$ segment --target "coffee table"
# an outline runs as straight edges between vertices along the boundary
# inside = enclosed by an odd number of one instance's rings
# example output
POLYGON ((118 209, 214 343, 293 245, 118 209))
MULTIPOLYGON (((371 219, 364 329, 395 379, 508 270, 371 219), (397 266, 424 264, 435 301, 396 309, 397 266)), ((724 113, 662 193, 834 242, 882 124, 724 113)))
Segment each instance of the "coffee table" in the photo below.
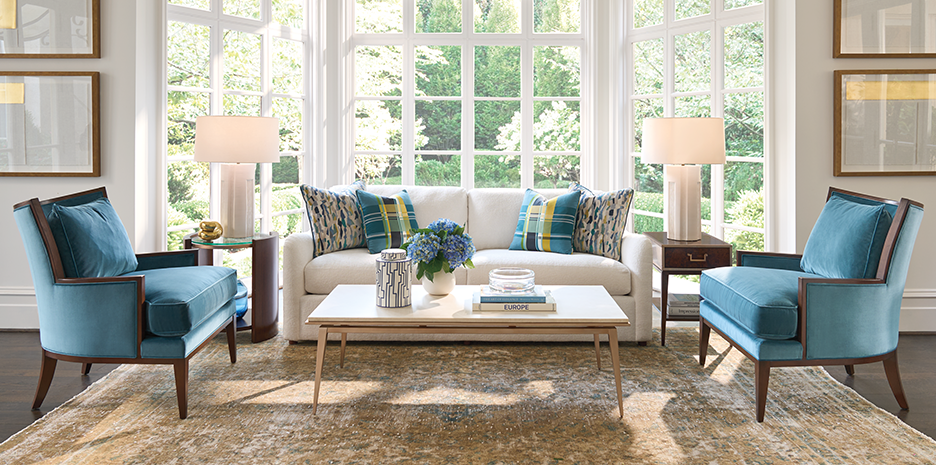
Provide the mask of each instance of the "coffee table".
POLYGON ((348 333, 465 334, 593 334, 598 365, 600 371, 599 335, 608 334, 620 416, 624 416, 617 334, 617 327, 629 326, 629 320, 602 286, 543 286, 553 294, 557 304, 557 312, 471 312, 472 293, 480 289, 477 285, 457 286, 451 294, 444 296, 429 296, 421 285, 412 286, 412 306, 393 309, 376 307, 375 285, 338 285, 308 317, 306 324, 319 324, 313 404, 313 414, 316 414, 328 333, 341 333, 340 364, 342 368, 348 333))

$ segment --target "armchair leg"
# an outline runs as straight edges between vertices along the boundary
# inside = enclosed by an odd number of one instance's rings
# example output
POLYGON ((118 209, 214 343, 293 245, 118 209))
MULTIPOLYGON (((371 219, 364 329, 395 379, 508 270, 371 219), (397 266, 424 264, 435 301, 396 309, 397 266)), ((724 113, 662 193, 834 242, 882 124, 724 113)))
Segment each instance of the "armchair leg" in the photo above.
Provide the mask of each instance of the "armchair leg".
POLYGON ((83 363, 81 369, 81 374, 84 375, 89 375, 92 364, 90 363, 83 363))
POLYGON ((48 356, 44 349, 42 352, 42 357, 39 380, 33 403, 31 408, 35 410, 39 408, 47 394, 53 378, 57 362, 57 360, 48 356))
POLYGON ((236 362, 236 321, 235 317, 232 317, 231 322, 227 326, 225 330, 226 332, 230 358, 232 364, 236 362))
POLYGON ((180 419, 187 419, 187 399, 188 377, 188 359, 183 359, 174 363, 175 380, 180 419))
POLYGON ((756 407, 756 422, 763 422, 765 414, 766 401, 767 395, 770 367, 767 363, 760 361, 755 361, 755 385, 756 407))
POLYGON ((704 367, 708 348, 710 334, 711 328, 707 324, 704 319, 700 318, 700 328, 699 357, 700 365, 704 367))
POLYGON ((845 365, 845 370, 847 375, 850 376, 854 376, 855 372, 854 367, 854 365, 845 365))
POLYGON ((886 376, 892 391, 901 409, 908 409, 908 405, 902 385, 899 372, 897 353, 895 349, 891 357, 883 360, 886 376))

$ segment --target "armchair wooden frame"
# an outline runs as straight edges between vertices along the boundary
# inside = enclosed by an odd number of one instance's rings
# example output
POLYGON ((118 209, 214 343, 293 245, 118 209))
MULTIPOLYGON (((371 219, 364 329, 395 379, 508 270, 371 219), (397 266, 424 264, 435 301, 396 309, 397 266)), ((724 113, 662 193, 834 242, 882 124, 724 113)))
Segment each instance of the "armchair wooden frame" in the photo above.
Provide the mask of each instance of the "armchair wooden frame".
MULTIPOLYGON (((757 423, 764 420, 770 369, 779 367, 844 365, 848 376, 854 376, 854 365, 878 362, 883 362, 888 383, 901 409, 909 409, 902 385, 898 367, 897 348, 890 352, 870 357, 827 359, 807 359, 807 293, 810 284, 818 284, 882 285, 886 283, 897 240, 911 205, 923 208, 923 204, 904 198, 898 202, 835 188, 830 188, 827 200, 836 192, 898 206, 887 234, 875 278, 869 279, 848 279, 798 278, 798 328, 797 335, 794 339, 801 343, 803 351, 801 360, 774 361, 758 360, 729 337, 700 316, 700 338, 699 353, 700 365, 704 366, 707 352, 710 333, 712 329, 755 364, 755 381, 756 417, 757 423)), ((757 256, 796 259, 802 258, 800 254, 792 254, 765 252, 736 251, 737 266, 743 266, 745 256, 757 256)))
MULTIPOLYGON (((140 349, 144 337, 145 305, 145 277, 141 275, 89 278, 66 278, 63 265, 48 221, 42 209, 43 205, 59 202, 72 198, 97 193, 106 198, 105 187, 95 189, 42 201, 36 198, 13 205, 15 210, 25 206, 29 207, 35 219, 51 264, 55 284, 85 284, 131 282, 135 283, 137 288, 136 317, 137 322, 136 335, 137 356, 132 358, 102 357, 86 357, 61 354, 42 349, 42 357, 39 380, 32 407, 34 410, 40 407, 49 390, 58 360, 81 363, 81 375, 88 375, 93 363, 128 364, 160 364, 173 365, 180 419, 187 418, 187 401, 189 360, 223 329, 226 333, 231 363, 236 363, 236 323, 234 318, 224 327, 217 330, 185 358, 143 358, 140 349)), ((150 257, 191 255, 193 265, 199 265, 198 250, 177 251, 137 254, 138 258, 150 257)))

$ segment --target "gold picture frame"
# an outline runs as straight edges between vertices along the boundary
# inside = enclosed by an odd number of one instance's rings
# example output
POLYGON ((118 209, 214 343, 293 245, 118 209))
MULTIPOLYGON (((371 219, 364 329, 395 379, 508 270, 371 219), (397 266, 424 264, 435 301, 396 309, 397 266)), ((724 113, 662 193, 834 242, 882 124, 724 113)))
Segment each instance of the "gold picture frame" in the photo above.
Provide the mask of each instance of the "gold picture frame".
POLYGON ((936 128, 931 122, 936 116, 936 70, 835 70, 833 176, 907 176, 936 175, 936 128))
POLYGON ((0 71, 0 176, 66 177, 100 177, 100 72, 12 72, 0 71))
POLYGON ((0 58, 101 58, 100 21, 100 0, 0 0, 0 58))

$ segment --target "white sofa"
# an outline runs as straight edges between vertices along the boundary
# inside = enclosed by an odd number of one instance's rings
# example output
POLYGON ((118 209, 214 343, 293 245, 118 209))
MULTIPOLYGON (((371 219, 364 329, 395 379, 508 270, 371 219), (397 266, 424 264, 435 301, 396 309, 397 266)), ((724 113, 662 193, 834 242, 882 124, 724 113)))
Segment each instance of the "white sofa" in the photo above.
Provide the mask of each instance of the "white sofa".
MULTIPOLYGON (((536 283, 545 285, 572 284, 603 285, 630 320, 631 326, 619 328, 618 340, 646 343, 651 337, 651 278, 652 272, 651 247, 647 238, 638 234, 623 234, 621 261, 585 253, 562 254, 546 252, 508 250, 516 228, 524 193, 523 189, 465 189, 456 187, 388 186, 368 186, 367 191, 382 195, 392 195, 405 188, 410 196, 419 226, 424 227, 438 218, 447 218, 466 226, 466 231, 472 238, 477 250, 473 258, 474 269, 459 268, 455 270, 456 284, 487 284, 489 270, 506 266, 522 267, 534 270, 536 283)), ((285 239, 283 257, 283 336, 291 342, 317 339, 318 326, 305 324, 306 319, 337 284, 374 284, 377 254, 369 254, 367 248, 350 249, 326 254, 313 258, 315 245, 311 233, 297 233, 285 239)), ((350 334, 349 339, 464 340, 591 340, 591 335, 453 335, 350 334)), ((549 198, 568 192, 563 189, 538 191, 549 198)))

